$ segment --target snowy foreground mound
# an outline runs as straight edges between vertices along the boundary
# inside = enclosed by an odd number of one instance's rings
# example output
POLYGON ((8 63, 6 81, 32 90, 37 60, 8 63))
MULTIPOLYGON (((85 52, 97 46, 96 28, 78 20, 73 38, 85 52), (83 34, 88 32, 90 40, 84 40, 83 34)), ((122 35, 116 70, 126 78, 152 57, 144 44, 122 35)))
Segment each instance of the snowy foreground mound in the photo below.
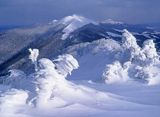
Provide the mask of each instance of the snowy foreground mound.
POLYGON ((58 56, 57 59, 51 60, 44 58, 38 59, 39 50, 35 49, 29 49, 30 53, 29 59, 30 59, 35 67, 35 71, 31 75, 26 75, 24 71, 18 70, 9 70, 10 74, 7 76, 1 77, 0 94, 0 117, 107 117, 105 116, 113 117, 117 116, 142 117, 142 116, 149 117, 159 117, 160 103, 160 66, 159 55, 157 54, 154 42, 150 40, 145 41, 143 47, 138 46, 136 42, 136 38, 126 30, 124 30, 123 36, 121 44, 111 39, 103 39, 89 43, 84 43, 69 47, 66 51, 67 54, 58 56), (68 81, 69 77, 72 81, 68 81))

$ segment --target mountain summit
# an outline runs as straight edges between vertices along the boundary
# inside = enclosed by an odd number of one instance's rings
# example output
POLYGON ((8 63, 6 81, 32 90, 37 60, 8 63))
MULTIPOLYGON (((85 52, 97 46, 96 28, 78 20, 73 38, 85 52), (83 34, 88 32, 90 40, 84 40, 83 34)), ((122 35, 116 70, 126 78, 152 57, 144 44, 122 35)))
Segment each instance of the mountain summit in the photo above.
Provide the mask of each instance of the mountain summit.
POLYGON ((74 31, 79 28, 83 27, 84 25, 92 23, 97 24, 95 22, 91 20, 81 16, 75 15, 71 15, 73 16, 68 16, 59 21, 59 23, 61 23, 67 26, 63 29, 63 33, 65 34, 63 34, 61 39, 64 40, 74 31))

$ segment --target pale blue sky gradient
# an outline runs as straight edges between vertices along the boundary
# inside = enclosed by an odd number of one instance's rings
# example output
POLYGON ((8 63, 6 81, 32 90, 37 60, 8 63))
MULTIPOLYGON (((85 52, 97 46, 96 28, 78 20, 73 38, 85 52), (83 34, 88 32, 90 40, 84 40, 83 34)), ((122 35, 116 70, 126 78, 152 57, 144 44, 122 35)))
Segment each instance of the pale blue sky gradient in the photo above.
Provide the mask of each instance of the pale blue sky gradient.
POLYGON ((95 20, 99 20, 111 19, 121 21, 128 23, 138 24, 151 23, 156 23, 160 22, 160 0, 0 0, 0 25, 23 25, 34 24, 45 23, 50 21, 54 19, 59 19, 65 16, 75 14, 83 15, 84 16, 95 20))

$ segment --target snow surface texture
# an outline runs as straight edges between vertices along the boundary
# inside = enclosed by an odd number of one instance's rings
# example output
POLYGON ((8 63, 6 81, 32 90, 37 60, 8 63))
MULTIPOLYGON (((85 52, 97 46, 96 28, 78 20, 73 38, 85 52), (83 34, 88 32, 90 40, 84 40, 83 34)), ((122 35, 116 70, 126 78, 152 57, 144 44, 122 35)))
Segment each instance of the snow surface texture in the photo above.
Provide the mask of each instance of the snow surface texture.
POLYGON ((159 56, 156 51, 154 43, 151 39, 144 42, 144 46, 142 48, 137 45, 135 37, 125 29, 124 31, 121 44, 111 39, 103 39, 88 43, 82 43, 68 48, 66 52, 71 54, 66 54, 58 56, 57 59, 51 60, 44 58, 38 59, 39 51, 36 49, 30 49, 30 55, 29 57, 35 66, 35 72, 27 76, 22 70, 11 70, 9 75, 1 78, 3 83, 0 86, 0 117, 50 117, 54 116, 65 117, 107 117, 105 116, 113 117, 117 116, 142 117, 142 116, 149 117, 159 117, 160 113, 160 98, 159 71, 160 69, 159 56), (74 81, 70 81, 65 78, 71 79, 74 81), (75 72, 71 71, 75 70, 75 72))

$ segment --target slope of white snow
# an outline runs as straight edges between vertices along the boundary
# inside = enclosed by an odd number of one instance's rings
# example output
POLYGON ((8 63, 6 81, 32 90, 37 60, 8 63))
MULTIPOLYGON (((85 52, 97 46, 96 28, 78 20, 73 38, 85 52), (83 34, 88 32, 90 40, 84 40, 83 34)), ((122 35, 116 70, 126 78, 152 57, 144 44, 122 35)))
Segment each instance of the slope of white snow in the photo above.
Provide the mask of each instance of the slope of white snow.
MULTIPOLYGON (((57 85, 53 90, 53 94, 54 94, 50 100, 47 101, 49 102, 44 104, 47 95, 45 95, 42 101, 44 105, 39 105, 35 107, 27 103, 27 92, 19 90, 15 91, 11 91, 3 93, 3 95, 0 99, 3 103, 0 104, 1 110, 1 116, 6 117, 48 117, 52 116, 67 117, 91 117, 89 116, 95 117, 99 116, 100 117, 104 117, 108 116, 112 117, 119 116, 124 116, 139 117, 143 116, 148 117, 159 117, 160 101, 159 99, 160 95, 159 86, 148 86, 140 84, 134 83, 126 85, 127 84, 115 85, 108 85, 101 83, 91 82, 93 83, 87 83, 87 81, 79 81, 72 83, 67 81, 64 83, 56 81, 57 85)), ((35 97, 39 100, 40 97, 35 97)))
POLYGON ((101 76, 105 68, 106 64, 112 63, 115 59, 116 60, 118 56, 119 58, 119 51, 120 53, 122 49, 120 45, 120 44, 113 40, 109 39, 102 39, 89 43, 88 42, 84 43, 69 47, 67 50, 67 53, 72 54, 78 61, 80 66, 78 70, 73 71, 73 73, 69 78, 69 79, 74 80, 95 80, 101 81, 101 76))
POLYGON ((9 90, 5 92, 2 95, 1 93, 0 100, 0 110, 1 114, 0 116, 3 117, 13 117, 15 113, 15 116, 17 112, 18 113, 20 111, 25 110, 26 105, 26 101, 28 97, 28 93, 26 91, 14 89, 9 89, 9 90))
POLYGON ((129 31, 123 30, 122 43, 119 43, 111 39, 100 39, 96 41, 78 44, 67 48, 66 53, 57 57, 57 59, 52 60, 45 58, 38 59, 39 50, 35 49, 30 49, 30 54, 29 59, 31 59, 35 66, 35 70, 32 74, 26 75, 22 70, 11 70, 9 76, 1 77, 2 81, 0 85, 0 116, 5 117, 58 117, 107 117, 105 116, 113 117, 118 116, 122 117, 126 116, 133 117, 159 117, 160 113, 160 76, 160 67, 159 56, 157 53, 154 42, 150 40, 145 41, 143 47, 137 46, 136 39, 129 31))
POLYGON ((75 30, 87 24, 92 23, 97 24, 95 22, 84 17, 76 15, 71 15, 73 16, 68 16, 59 21, 59 23, 66 25, 67 26, 63 29, 63 33, 65 34, 63 34, 61 39, 64 40, 75 30))

